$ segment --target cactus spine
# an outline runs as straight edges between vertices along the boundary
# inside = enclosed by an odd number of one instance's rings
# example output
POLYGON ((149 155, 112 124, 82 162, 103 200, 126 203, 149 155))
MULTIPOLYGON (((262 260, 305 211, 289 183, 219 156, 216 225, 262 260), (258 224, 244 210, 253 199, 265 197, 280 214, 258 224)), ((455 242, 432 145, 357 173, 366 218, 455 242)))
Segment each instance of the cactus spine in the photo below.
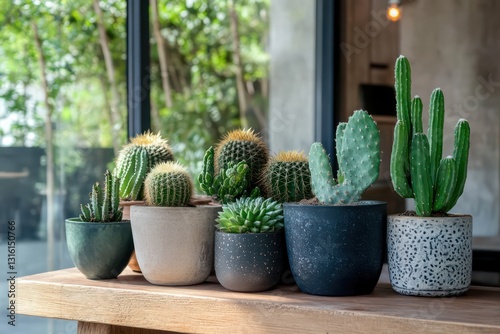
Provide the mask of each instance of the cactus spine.
POLYGON ((139 200, 143 198, 144 180, 151 169, 157 164, 161 162, 173 161, 174 159, 172 151, 167 141, 158 134, 154 134, 147 132, 131 139, 130 143, 122 148, 117 158, 115 174, 122 180, 120 187, 120 198, 128 200, 139 200))
POLYGON ((395 74, 395 82, 397 105, 397 116, 398 120, 395 127, 390 169, 394 188, 402 197, 415 199, 416 214, 420 216, 429 216, 435 212, 445 213, 452 209, 463 192, 467 174, 467 168, 470 140, 470 128, 468 122, 463 119, 459 120, 455 128, 455 136, 453 156, 442 158, 444 115, 444 97, 442 91, 438 88, 432 92, 430 100, 427 136, 424 132, 422 124, 422 102, 417 95, 411 103, 411 110, 408 101, 411 85, 411 71, 408 59, 401 55, 396 61, 395 74), (410 165, 410 173, 407 172, 407 165, 408 161, 410 165))
POLYGON ((345 204, 358 201, 362 193, 378 178, 380 162, 380 137, 378 129, 370 115, 364 111, 358 109, 349 119, 346 125, 340 125, 341 132, 337 129, 337 157, 339 164, 339 168, 342 172, 343 178, 341 183, 333 179, 333 172, 326 152, 320 143, 312 143, 309 155, 309 165, 311 176, 313 192, 322 204, 345 204))
POLYGON ((252 129, 247 130, 237 130, 229 132, 221 141, 217 146, 215 153, 215 160, 218 169, 226 169, 230 163, 236 164, 242 161, 246 162, 250 170, 249 174, 250 182, 246 190, 249 192, 255 187, 262 186, 261 181, 261 177, 268 160, 268 151, 267 147, 260 137, 256 135, 252 129))
MULTIPOLYGON (((206 152, 204 156, 203 167, 202 171, 198 177, 198 181, 202 190, 208 195, 213 196, 214 200, 223 204, 226 204, 234 201, 238 198, 247 195, 247 189, 250 181, 249 176, 250 169, 245 161, 241 161, 237 163, 229 162, 226 168, 220 168, 217 174, 215 174, 214 161, 214 150, 211 146, 206 152)), ((259 195, 252 192, 252 197, 255 197, 259 195)), ((257 192, 258 188, 253 190, 257 192)))
POLYGON ((104 191, 98 182, 93 185, 92 190, 89 196, 91 201, 86 205, 81 205, 81 209, 80 220, 87 222, 117 222, 122 220, 122 210, 119 206, 119 179, 113 177, 109 170, 105 172, 104 191))
POLYGON ((304 153, 296 151, 287 151, 279 153, 275 156, 271 158, 264 172, 264 178, 266 189, 266 193, 275 200, 279 202, 297 202, 303 199, 309 199, 313 197, 311 186, 311 179, 307 157, 304 153))
POLYGON ((169 161, 157 164, 151 171, 146 178, 145 183, 145 190, 146 204, 153 206, 165 206, 174 207, 187 206, 191 197, 193 187, 191 178, 185 167, 177 163, 169 161))

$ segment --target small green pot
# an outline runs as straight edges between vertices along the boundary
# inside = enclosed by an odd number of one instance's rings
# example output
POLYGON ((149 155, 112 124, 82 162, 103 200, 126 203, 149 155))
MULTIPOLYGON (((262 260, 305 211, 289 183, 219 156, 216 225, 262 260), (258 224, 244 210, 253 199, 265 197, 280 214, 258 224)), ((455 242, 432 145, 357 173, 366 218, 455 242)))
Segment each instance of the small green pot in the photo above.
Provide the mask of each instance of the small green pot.
POLYGON ((76 267, 89 279, 109 279, 116 278, 124 269, 128 263, 134 247, 132 236, 130 221, 98 223, 83 222, 78 218, 71 218, 66 220, 66 236, 68 249, 72 260, 76 267))

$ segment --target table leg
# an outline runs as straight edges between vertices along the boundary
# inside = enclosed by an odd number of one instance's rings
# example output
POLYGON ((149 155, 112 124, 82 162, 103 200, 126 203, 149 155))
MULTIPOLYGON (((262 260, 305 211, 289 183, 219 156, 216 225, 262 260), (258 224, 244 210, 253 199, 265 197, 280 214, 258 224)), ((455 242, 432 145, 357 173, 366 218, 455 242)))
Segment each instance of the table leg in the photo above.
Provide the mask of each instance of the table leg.
POLYGON ((171 332, 155 330, 138 328, 126 327, 95 323, 85 322, 78 321, 78 334, 173 334, 178 332, 171 332))

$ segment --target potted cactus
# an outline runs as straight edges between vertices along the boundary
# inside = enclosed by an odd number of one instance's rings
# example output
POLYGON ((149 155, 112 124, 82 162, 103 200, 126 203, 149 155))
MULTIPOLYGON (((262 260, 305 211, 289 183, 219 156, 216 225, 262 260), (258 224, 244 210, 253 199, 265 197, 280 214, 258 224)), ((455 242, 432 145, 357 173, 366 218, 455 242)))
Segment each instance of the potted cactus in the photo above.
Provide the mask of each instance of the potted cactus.
POLYGON ((299 288, 304 292, 317 295, 337 296, 367 294, 373 291, 381 273, 384 256, 386 213, 386 203, 375 201, 360 201, 360 196, 378 178, 380 161, 380 141, 379 130, 369 114, 359 109, 349 119, 347 123, 340 123, 337 128, 336 137, 337 158, 339 165, 337 180, 334 179, 328 156, 320 143, 312 143, 309 156, 312 190, 317 199, 317 203, 284 203, 284 221, 288 258, 293 276, 299 288))
POLYGON ((261 197, 255 198, 239 198, 234 202, 224 205, 217 219, 215 239, 215 268, 216 276, 221 285, 230 290, 242 292, 252 292, 268 290, 279 282, 283 271, 284 259, 283 245, 284 241, 283 230, 283 213, 281 204, 269 198, 265 199, 261 197))
MULTIPOLYGON (((133 205, 144 205, 144 182, 147 175, 152 168, 157 164, 161 162, 173 161, 174 157, 167 140, 163 139, 160 134, 154 134, 148 131, 143 134, 140 134, 131 139, 129 144, 125 145, 120 151, 117 158, 114 173, 121 181, 119 191, 121 201, 120 204, 123 208, 123 220, 130 220, 130 207, 133 205)), ((129 267, 136 272, 141 272, 134 252, 130 260, 129 267)))
MULTIPOLYGON (((264 188, 264 194, 281 203, 294 202, 299 202, 302 200, 308 200, 314 197, 311 187, 311 177, 309 169, 309 163, 306 155, 300 151, 280 151, 269 159, 263 174, 264 188)), ((285 242, 284 244, 285 262, 284 273, 283 271, 281 282, 286 284, 290 284, 295 282, 291 273, 285 242)))
POLYGON ((131 221, 137 259, 144 277, 151 283, 159 285, 190 285, 204 282, 208 277, 213 266, 213 257, 215 222, 220 206, 205 205, 193 206, 189 204, 193 187, 191 178, 186 169, 178 163, 172 162, 158 163, 147 176, 144 185, 146 206, 131 206, 131 221))
POLYGON ((89 279, 107 279, 116 278, 126 266, 133 251, 133 243, 130 222, 122 220, 122 210, 119 206, 119 197, 118 193, 119 179, 114 178, 108 170, 105 174, 104 190, 98 182, 93 185, 89 204, 80 207, 82 212, 79 218, 68 218, 65 223, 67 244, 71 258, 76 267, 89 279))
POLYGON ((262 174, 268 161, 268 148, 260 137, 254 133, 252 129, 246 130, 234 130, 225 135, 216 147, 214 156, 216 169, 218 173, 221 169, 226 169, 237 164, 242 161, 247 163, 249 170, 249 181, 246 189, 247 193, 251 192, 257 187, 262 188, 262 174))
POLYGON ((395 64, 395 82, 398 120, 395 127, 390 169, 394 190, 404 198, 414 198, 416 212, 409 212, 388 216, 388 233, 387 238, 389 273, 391 284, 396 292, 407 295, 426 296, 449 296, 461 294, 468 290, 471 281, 472 263, 472 217, 468 215, 448 213, 456 204, 464 189, 467 173, 467 168, 470 140, 470 127, 466 120, 460 119, 455 127, 453 155, 443 158, 444 95, 438 87, 432 92, 430 100, 428 129, 425 135, 422 124, 422 100, 417 96, 411 101, 411 71, 408 59, 400 55, 395 64))
POLYGON ((311 178, 307 156, 303 152, 297 151, 282 151, 270 158, 263 175, 264 181, 264 189, 266 194, 275 200, 281 203, 290 202, 297 202, 310 199, 314 196, 311 187, 311 178))
MULTIPOLYGON (((228 162, 225 167, 220 167, 216 174, 214 163, 214 148, 210 147, 204 155, 203 166, 202 170, 198 177, 198 181, 202 190, 208 195, 212 197, 212 202, 217 203, 226 204, 234 201, 238 198, 248 195, 250 180, 250 169, 246 161, 228 162)), ((260 193, 260 189, 256 186, 250 193, 251 197, 257 197, 260 193)))

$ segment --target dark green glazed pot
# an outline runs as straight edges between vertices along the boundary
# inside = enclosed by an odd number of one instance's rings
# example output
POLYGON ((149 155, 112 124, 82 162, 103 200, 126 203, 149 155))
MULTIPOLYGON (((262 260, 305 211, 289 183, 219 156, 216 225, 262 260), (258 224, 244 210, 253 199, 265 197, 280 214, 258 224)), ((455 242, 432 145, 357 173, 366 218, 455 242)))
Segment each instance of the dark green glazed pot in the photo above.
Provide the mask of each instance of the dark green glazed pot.
POLYGON ((89 279, 110 279, 115 278, 123 271, 127 264, 134 248, 131 229, 130 221, 98 223, 83 222, 78 218, 71 218, 66 220, 66 236, 68 249, 72 260, 76 267, 89 279))
POLYGON ((292 273, 300 290, 309 294, 329 296, 344 296, 368 294, 372 292, 378 281, 382 269, 385 251, 386 221, 386 203, 377 201, 362 201, 353 205, 307 205, 284 203, 284 210, 285 232, 288 257, 292 273))
POLYGON ((229 233, 216 231, 215 238, 215 252, 214 256, 216 277, 221 285, 229 290, 241 292, 251 292, 264 291, 270 289, 278 283, 284 270, 284 238, 283 231, 272 233, 229 233))

